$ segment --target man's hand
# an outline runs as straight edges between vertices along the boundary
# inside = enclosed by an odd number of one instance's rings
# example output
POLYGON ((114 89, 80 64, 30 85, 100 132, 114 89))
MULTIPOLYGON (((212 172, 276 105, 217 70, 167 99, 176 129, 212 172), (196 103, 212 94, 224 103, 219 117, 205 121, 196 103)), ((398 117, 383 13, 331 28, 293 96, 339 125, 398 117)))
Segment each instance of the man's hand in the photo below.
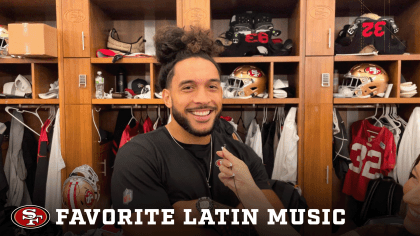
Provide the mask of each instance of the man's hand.
POLYGON ((218 176, 222 183, 238 195, 241 192, 246 192, 255 190, 259 190, 258 186, 256 185, 254 180, 249 170, 247 165, 241 160, 236 157, 225 148, 223 148, 222 151, 217 151, 216 154, 223 158, 216 162, 221 172, 218 176))

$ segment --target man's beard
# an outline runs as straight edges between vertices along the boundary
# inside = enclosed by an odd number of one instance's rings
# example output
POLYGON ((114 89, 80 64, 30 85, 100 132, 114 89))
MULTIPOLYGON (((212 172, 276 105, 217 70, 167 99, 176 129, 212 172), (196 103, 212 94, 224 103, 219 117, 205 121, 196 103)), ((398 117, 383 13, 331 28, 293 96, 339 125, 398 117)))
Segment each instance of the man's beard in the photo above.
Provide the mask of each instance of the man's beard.
MULTIPOLYGON (((195 136, 199 137, 203 137, 208 135, 211 134, 214 128, 216 121, 216 120, 219 116, 220 118, 221 110, 216 114, 215 118, 211 127, 209 130, 205 130, 201 131, 194 129, 187 118, 183 116, 181 112, 179 112, 173 105, 172 110, 173 119, 177 122, 177 123, 189 133, 195 136)), ((207 106, 203 107, 201 107, 198 109, 210 108, 207 106)), ((215 108, 212 112, 213 112, 217 111, 216 110, 215 108)))

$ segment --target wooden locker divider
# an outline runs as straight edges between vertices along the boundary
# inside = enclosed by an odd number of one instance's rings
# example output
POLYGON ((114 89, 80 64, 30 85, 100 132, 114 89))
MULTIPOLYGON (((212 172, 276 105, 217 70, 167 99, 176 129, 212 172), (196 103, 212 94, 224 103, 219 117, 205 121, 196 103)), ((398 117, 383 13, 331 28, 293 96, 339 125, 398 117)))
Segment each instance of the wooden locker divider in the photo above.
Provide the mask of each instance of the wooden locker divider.
POLYGON ((63 75, 65 79, 64 78, 65 101, 66 104, 91 104, 92 100, 91 94, 93 90, 94 84, 91 71, 90 58, 64 58, 64 71, 63 75), (86 87, 79 87, 79 75, 86 75, 86 87))
MULTIPOLYGON (((332 55, 325 57, 305 57, 305 92, 304 105, 305 109, 303 129, 304 160, 303 173, 304 173, 303 180, 304 189, 303 194, 310 209, 332 209, 332 180, 331 176, 333 173, 331 153, 332 153, 332 113, 333 109, 332 82, 329 87, 321 87, 322 77, 322 73, 329 73, 331 79, 334 64, 332 55)), ((331 226, 310 226, 305 225, 305 235, 328 235, 331 231, 331 226)))
POLYGON ((400 98, 400 94, 401 74, 401 60, 397 60, 397 61, 391 63, 390 68, 389 66, 389 71, 387 71, 389 78, 389 82, 387 83, 393 84, 393 85, 390 96, 388 97, 390 97, 400 98))
POLYGON ((273 94, 274 77, 274 62, 270 62, 269 72, 267 76, 268 76, 268 85, 267 87, 269 96, 268 97, 269 99, 273 99, 274 98, 273 96, 274 92, 273 94))
POLYGON ((149 69, 150 73, 150 85, 151 95, 151 99, 154 99, 155 97, 154 93, 155 93, 156 82, 157 84, 158 82, 158 78, 156 77, 157 73, 156 72, 155 65, 154 63, 150 63, 149 69))
POLYGON ((81 165, 86 164, 97 170, 93 157, 93 147, 92 143, 94 139, 93 136, 93 132, 94 128, 92 122, 92 105, 69 105, 65 104, 66 114, 65 120, 66 126, 66 167, 67 173, 71 173, 75 168, 81 165))

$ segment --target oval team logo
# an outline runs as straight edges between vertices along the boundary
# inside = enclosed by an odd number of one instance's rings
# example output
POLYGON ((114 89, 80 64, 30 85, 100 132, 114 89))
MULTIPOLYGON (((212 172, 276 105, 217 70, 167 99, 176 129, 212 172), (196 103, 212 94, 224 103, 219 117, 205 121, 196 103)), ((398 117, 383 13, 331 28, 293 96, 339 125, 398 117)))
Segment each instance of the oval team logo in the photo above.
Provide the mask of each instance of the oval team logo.
POLYGON ((252 76, 253 77, 260 77, 262 76, 262 72, 256 69, 251 69, 249 70, 248 71, 248 75, 252 76))
POLYGON ((381 73, 381 70, 379 68, 372 66, 368 67, 366 67, 365 70, 365 72, 375 75, 377 75, 381 73))
POLYGON ((34 205, 26 205, 18 208, 13 211, 11 215, 11 219, 13 223, 19 227, 27 229, 34 229, 39 228, 47 224, 50 220, 50 216, 49 212, 45 209, 41 207, 34 205))

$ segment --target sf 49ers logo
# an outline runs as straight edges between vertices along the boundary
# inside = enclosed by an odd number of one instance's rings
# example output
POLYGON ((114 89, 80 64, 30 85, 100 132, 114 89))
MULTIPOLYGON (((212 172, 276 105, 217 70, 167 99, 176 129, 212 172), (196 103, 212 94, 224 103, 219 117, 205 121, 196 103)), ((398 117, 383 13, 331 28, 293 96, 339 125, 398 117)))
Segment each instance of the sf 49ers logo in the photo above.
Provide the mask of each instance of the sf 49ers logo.
POLYGON ((381 73, 381 70, 376 67, 372 66, 371 67, 367 67, 365 68, 365 72, 375 75, 377 75, 381 73))
POLYGON ((91 207, 93 205, 94 197, 93 193, 89 190, 86 190, 85 195, 85 202, 87 206, 87 207, 91 207))
POLYGON ((26 205, 18 208, 13 211, 11 215, 11 219, 13 223, 19 227, 27 229, 34 229, 39 228, 45 225, 49 222, 50 218, 50 216, 49 212, 45 209, 41 207, 34 205, 26 205))
POLYGON ((256 69, 250 69, 252 70, 248 70, 248 75, 254 77, 260 77, 262 76, 262 72, 256 69))

